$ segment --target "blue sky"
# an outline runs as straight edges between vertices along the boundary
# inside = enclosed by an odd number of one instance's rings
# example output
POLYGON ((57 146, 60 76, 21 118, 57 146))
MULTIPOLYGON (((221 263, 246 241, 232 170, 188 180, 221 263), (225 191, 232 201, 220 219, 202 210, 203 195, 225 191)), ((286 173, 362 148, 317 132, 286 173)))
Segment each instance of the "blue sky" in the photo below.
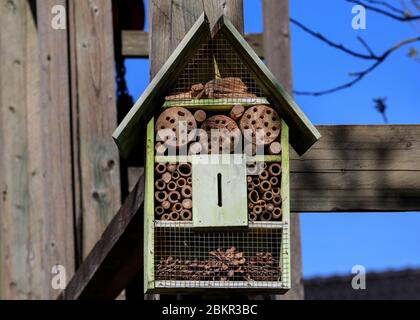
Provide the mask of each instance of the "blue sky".
MULTIPOLYGON (((305 278, 320 275, 341 274, 350 273, 353 265, 364 265, 368 272, 409 267, 420 267, 420 213, 376 213, 328 214, 306 213, 301 215, 303 270, 305 278)), ((390 124, 413 124, 420 123, 420 63, 407 58, 408 46, 391 56, 375 71, 358 84, 347 90, 320 97, 295 96, 295 99, 314 124, 383 124, 383 119, 375 109, 372 99, 378 97, 387 97, 388 110, 387 114, 390 124)), ((300 0, 290 0, 290 15, 301 22, 331 39, 344 44, 358 51, 364 50, 357 38, 359 36, 363 37, 376 53, 381 53, 390 46, 405 38, 417 35, 415 30, 407 24, 400 23, 371 12, 367 12, 367 30, 353 30, 351 26, 351 5, 341 0, 306 1, 300 0)), ((329 88, 347 81, 348 73, 364 69, 369 62, 350 57, 324 44, 293 26, 291 28, 293 84, 295 90, 317 90, 329 88)), ((127 79, 129 90, 135 99, 141 94, 148 82, 148 60, 130 59, 126 61, 127 71, 127 79)), ((262 32, 262 13, 260 0, 244 0, 245 32, 262 32)), ((389 2, 398 5, 398 1, 391 0, 389 2)), ((420 45, 415 46, 420 52, 420 45)))

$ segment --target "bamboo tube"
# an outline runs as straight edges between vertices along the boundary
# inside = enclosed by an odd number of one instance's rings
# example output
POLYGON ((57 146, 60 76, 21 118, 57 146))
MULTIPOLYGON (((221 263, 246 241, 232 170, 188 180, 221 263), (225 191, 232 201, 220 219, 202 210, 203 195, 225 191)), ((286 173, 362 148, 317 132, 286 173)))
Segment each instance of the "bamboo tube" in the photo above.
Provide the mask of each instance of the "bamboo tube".
POLYGON ((272 215, 271 212, 267 211, 264 211, 261 215, 261 221, 270 221, 272 219, 272 215))
POLYGON ((172 172, 176 171, 177 167, 177 164, 173 163, 168 163, 167 166, 167 171, 172 172))
POLYGON ((252 163, 252 164, 247 166, 247 174, 251 176, 257 175, 259 173, 259 169, 260 169, 257 163, 252 163))
POLYGON ((273 197, 273 204, 277 206, 281 204, 282 200, 281 202, 281 197, 278 195, 277 195, 273 197))
POLYGON ((155 172, 159 174, 163 174, 166 170, 166 165, 163 163, 158 163, 155 168, 155 172))
POLYGON ((249 220, 252 221, 256 221, 257 219, 257 215, 255 213, 251 212, 249 214, 249 220))
POLYGON ((257 215, 261 214, 263 210, 263 207, 258 205, 256 205, 252 210, 253 213, 257 215))
POLYGON ((263 200, 267 201, 267 202, 272 200, 273 198, 273 193, 271 191, 268 191, 264 192, 263 196, 263 200))
POLYGON ((192 177, 188 177, 187 179, 187 183, 188 185, 192 185, 192 177))
POLYGON ((155 181, 155 188, 158 190, 165 190, 166 188, 166 183, 161 179, 159 179, 155 181))
POLYGON ((172 203, 176 203, 180 201, 181 196, 179 192, 177 191, 173 191, 168 194, 168 200, 172 203))
POLYGON ((277 185, 279 180, 278 179, 277 177, 271 177, 269 180, 272 186, 273 187, 277 185))
POLYGON ((250 191, 254 189, 254 184, 252 183, 248 183, 247 186, 248 191, 250 191))
POLYGON ((281 153, 281 144, 278 142, 272 142, 269 147, 269 154, 273 155, 277 155, 281 153))
POLYGON ((172 177, 171 173, 167 172, 166 172, 164 173, 163 173, 161 178, 165 183, 169 183, 171 181, 172 177))
POLYGON ((252 177, 250 176, 247 177, 247 181, 248 183, 252 182, 252 177))
POLYGON ((235 121, 242 117, 243 114, 245 110, 243 106, 241 105, 234 105, 229 114, 229 117, 235 121))
POLYGON ((179 178, 177 181, 177 186, 180 188, 184 187, 187 183, 186 179, 184 178, 179 178))
POLYGON ((266 170, 267 168, 267 163, 266 162, 262 162, 260 166, 262 170, 266 170))
POLYGON ((177 183, 173 181, 170 181, 167 185, 168 192, 169 191, 175 191, 177 188, 177 183))
POLYGON ((177 170, 180 175, 180 176, 187 177, 191 176, 191 164, 189 163, 180 163, 177 170))
POLYGON ((169 209, 171 204, 170 203, 168 200, 166 200, 162 202, 161 205, 164 209, 169 209))
POLYGON ((280 164, 276 163, 274 163, 269 166, 268 170, 271 176, 279 176, 281 173, 281 168, 280 164))
POLYGON ((252 179, 255 188, 259 187, 261 182, 259 179, 260 178, 255 177, 254 179, 253 177, 253 181, 252 179))
POLYGON ((183 209, 182 204, 178 202, 179 203, 175 203, 172 207, 172 212, 179 212, 183 209))
POLYGON ((195 155, 199 154, 203 151, 203 147, 202 147, 201 143, 197 142, 193 142, 189 147, 188 155, 195 155))
POLYGON ((279 187, 276 187, 272 188, 273 195, 280 195, 280 188, 279 187))
POLYGON ((248 207, 251 211, 253 209, 254 205, 253 203, 249 202, 248 205, 248 207))
POLYGON ((281 208, 278 207, 274 208, 274 209, 272 213, 272 217, 275 221, 276 220, 280 219, 282 215, 282 211, 281 208))
POLYGON ((258 201, 257 204, 258 205, 262 206, 264 208, 266 205, 266 201, 261 199, 261 200, 258 201))
POLYGON ((249 191, 248 198, 252 203, 257 204, 257 203, 259 199, 259 195, 257 191, 256 190, 252 190, 250 193, 249 191))
POLYGON ((272 203, 268 203, 265 208, 266 210, 271 212, 272 211, 274 210, 274 205, 272 203))
POLYGON ((175 221, 179 220, 180 216, 181 215, 177 212, 171 212, 169 215, 169 217, 171 221, 175 221))
POLYGON ((168 197, 168 193, 165 191, 156 191, 155 194, 155 199, 159 202, 164 202, 168 197))
POLYGON ((165 154, 167 148, 160 142, 157 142, 155 146, 155 151, 156 155, 157 155, 161 156, 165 154))
POLYGON ((196 121, 196 122, 201 123, 205 121, 207 117, 206 112, 203 110, 198 110, 194 112, 194 117, 196 121))
POLYGON ((156 215, 159 216, 163 215, 164 213, 164 208, 161 206, 156 206, 155 211, 156 215))
POLYGON ((178 172, 177 171, 173 171, 172 174, 172 179, 175 180, 179 179, 180 176, 178 172))
POLYGON ((191 209, 192 207, 192 200, 190 199, 184 199, 182 202, 182 207, 185 209, 191 209))
POLYGON ((269 181, 267 180, 263 180, 265 181, 262 181, 259 187, 260 192, 263 193, 263 194, 271 189, 271 185, 269 181))
POLYGON ((161 218, 161 220, 165 220, 166 221, 170 219, 169 214, 165 213, 167 214, 163 214, 161 218))
POLYGON ((265 169, 261 171, 259 175, 259 179, 262 180, 267 180, 269 178, 269 174, 267 170, 266 171, 265 169))
POLYGON ((192 220, 192 211, 188 209, 185 209, 181 211, 180 216, 182 220, 192 220))
POLYGON ((192 187, 187 185, 186 185, 181 189, 181 193, 184 198, 191 198, 192 196, 192 187))

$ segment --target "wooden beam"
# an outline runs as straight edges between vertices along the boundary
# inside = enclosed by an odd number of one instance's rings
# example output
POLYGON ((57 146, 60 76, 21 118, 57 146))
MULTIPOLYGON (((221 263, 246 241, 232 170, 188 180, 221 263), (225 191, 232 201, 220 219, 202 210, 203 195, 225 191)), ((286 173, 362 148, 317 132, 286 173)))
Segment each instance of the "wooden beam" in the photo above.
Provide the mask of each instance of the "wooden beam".
POLYGON ((113 49, 112 9, 111 0, 93 0, 89 1, 69 1, 69 16, 71 45, 72 67, 72 92, 78 94, 73 96, 72 106, 74 137, 75 144, 74 171, 76 189, 76 219, 79 247, 82 251, 81 256, 85 257, 92 248, 120 206, 119 154, 116 147, 111 138, 112 133, 116 126, 117 120, 117 112, 115 98, 114 60, 113 49))
POLYGON ((323 137, 304 155, 300 158, 293 152, 291 156, 291 207, 294 212, 334 212, 359 211, 363 212, 386 211, 413 211, 420 210, 420 141, 420 125, 386 125, 370 126, 359 125, 357 126, 317 126, 323 137))
MULTIPOLYGON (((149 53, 148 32, 143 31, 129 30, 122 30, 122 54, 124 57, 139 58, 149 58, 149 53)), ((264 58, 262 38, 264 36, 260 33, 248 33, 244 36, 246 40, 261 59, 264 58)))
POLYGON ((115 299, 119 294, 127 285, 132 280, 143 264, 142 245, 143 240, 142 223, 143 212, 142 211, 142 205, 144 197, 144 178, 142 174, 137 184, 126 199, 123 205, 109 224, 96 244, 58 299, 65 300, 106 299, 115 299))

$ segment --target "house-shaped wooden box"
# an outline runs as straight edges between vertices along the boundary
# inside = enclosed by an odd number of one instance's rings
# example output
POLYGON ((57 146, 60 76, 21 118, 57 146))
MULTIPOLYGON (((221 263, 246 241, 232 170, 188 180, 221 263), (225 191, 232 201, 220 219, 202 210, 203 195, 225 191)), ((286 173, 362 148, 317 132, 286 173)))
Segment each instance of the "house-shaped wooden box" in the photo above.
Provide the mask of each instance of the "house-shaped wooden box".
POLYGON ((302 154, 320 138, 319 133, 231 23, 223 16, 211 31, 204 13, 198 20, 163 66, 116 130, 113 136, 123 156, 129 156, 135 148, 142 148, 140 138, 142 131, 147 130, 145 171, 146 176, 144 212, 144 280, 145 292, 194 292, 206 290, 241 290, 286 292, 291 286, 290 263, 289 187, 289 142, 298 154, 302 154))

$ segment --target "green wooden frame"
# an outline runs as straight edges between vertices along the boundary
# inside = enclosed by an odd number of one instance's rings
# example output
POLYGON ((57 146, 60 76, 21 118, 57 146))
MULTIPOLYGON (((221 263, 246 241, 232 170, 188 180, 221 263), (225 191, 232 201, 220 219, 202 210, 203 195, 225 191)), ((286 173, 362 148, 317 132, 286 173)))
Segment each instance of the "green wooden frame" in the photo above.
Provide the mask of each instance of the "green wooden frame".
MULTIPOLYGON (((154 257, 154 231, 155 227, 154 212, 154 168, 156 163, 161 162, 168 162, 172 163, 183 162, 191 162, 191 157, 185 156, 155 156, 154 141, 155 143, 154 118, 152 118, 147 125, 146 148, 145 181, 144 225, 144 293, 194 293, 206 291, 216 291, 218 290, 260 292, 265 292, 286 293, 291 287, 290 244, 290 208, 289 165, 290 161, 289 154, 289 128, 285 121, 282 120, 281 127, 281 134, 279 140, 282 147, 282 151, 280 155, 269 155, 248 157, 246 161, 255 162, 280 162, 282 169, 281 181, 282 217, 282 221, 278 223, 278 228, 282 230, 282 241, 280 247, 280 268, 282 277, 279 287, 272 288, 262 287, 253 287, 227 288, 222 286, 218 288, 188 287, 190 288, 179 287, 167 288, 155 286, 154 271, 155 264, 154 257)), ((248 228, 273 228, 273 225, 264 225, 264 223, 250 223, 248 228)), ((183 222, 184 227, 189 228, 193 227, 193 222, 183 222)), ((213 110, 213 103, 207 107, 203 106, 199 106, 207 111, 213 110)), ((171 227, 171 222, 162 222, 160 227, 164 226, 171 227)), ((237 102, 231 102, 231 106, 237 102)))

